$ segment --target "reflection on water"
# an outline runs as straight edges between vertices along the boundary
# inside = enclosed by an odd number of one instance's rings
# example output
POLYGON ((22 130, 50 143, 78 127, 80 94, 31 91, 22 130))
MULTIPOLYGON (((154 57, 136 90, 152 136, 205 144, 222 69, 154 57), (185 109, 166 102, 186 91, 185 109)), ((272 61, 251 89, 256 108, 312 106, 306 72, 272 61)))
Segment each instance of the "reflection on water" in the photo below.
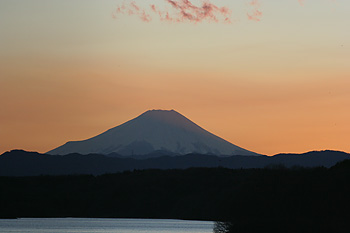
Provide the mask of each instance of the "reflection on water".
POLYGON ((10 232, 35 233, 39 232, 52 233, 64 233, 68 232, 77 233, 86 233, 90 232, 99 233, 115 232, 122 233, 180 233, 200 233, 213 232, 213 222, 205 221, 195 221, 173 220, 145 219, 113 219, 91 218, 22 218, 20 219, 0 219, 0 232, 10 232))

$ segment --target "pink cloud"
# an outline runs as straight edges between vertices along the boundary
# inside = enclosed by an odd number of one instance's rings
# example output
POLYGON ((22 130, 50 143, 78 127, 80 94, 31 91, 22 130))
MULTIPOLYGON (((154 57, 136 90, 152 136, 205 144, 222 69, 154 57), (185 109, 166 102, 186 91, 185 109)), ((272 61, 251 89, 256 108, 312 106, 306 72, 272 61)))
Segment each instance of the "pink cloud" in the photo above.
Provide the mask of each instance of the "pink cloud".
POLYGON ((260 2, 257 0, 251 0, 253 1, 249 2, 249 6, 253 8, 252 11, 247 13, 248 20, 256 21, 256 22, 260 21, 263 14, 261 10, 259 10, 260 6, 260 2))
MULTIPOLYGON (((146 10, 137 5, 135 1, 130 1, 132 2, 126 3, 124 2, 122 5, 118 6, 115 12, 117 14, 122 14, 135 15, 139 16, 140 19, 145 22, 150 22, 152 19, 149 13, 146 12, 146 10)), ((116 18, 116 16, 117 15, 113 14, 113 17, 116 18)))
POLYGON ((254 6, 260 6, 260 4, 258 0, 252 0, 249 4, 249 5, 254 6))
POLYGON ((260 21, 262 16, 262 12, 258 10, 254 10, 253 12, 249 14, 248 12, 247 15, 247 16, 249 20, 256 21, 260 21))
MULTIPOLYGON (((232 10, 226 6, 218 6, 212 3, 211 0, 200 0, 202 4, 193 4, 191 0, 163 0, 168 7, 162 8, 154 4, 150 4, 149 7, 143 7, 136 3, 135 0, 124 0, 124 2, 116 8, 112 15, 113 18, 117 18, 117 14, 137 15, 143 22, 148 22, 152 21, 152 16, 164 21, 173 22, 188 22, 199 23, 205 21, 220 23, 232 23, 232 10)), ((248 20, 257 22, 261 21, 263 15, 260 0, 249 0, 248 5, 250 10, 246 13, 248 20)), ((300 5, 304 5, 305 0, 298 0, 300 5)))
MULTIPOLYGON (((185 21, 198 23, 203 21, 220 22, 231 23, 231 10, 227 7, 220 7, 210 2, 210 0, 203 0, 201 4, 197 6, 190 1, 192 0, 164 0, 171 8, 171 10, 163 10, 159 9, 156 5, 152 4, 150 6, 150 11, 156 14, 162 21, 179 22, 185 22, 185 21)), ((150 13, 147 12, 146 9, 143 9, 134 1, 128 3, 124 2, 122 5, 118 6, 115 13, 119 14, 138 15, 141 20, 148 22, 152 20, 150 13)))

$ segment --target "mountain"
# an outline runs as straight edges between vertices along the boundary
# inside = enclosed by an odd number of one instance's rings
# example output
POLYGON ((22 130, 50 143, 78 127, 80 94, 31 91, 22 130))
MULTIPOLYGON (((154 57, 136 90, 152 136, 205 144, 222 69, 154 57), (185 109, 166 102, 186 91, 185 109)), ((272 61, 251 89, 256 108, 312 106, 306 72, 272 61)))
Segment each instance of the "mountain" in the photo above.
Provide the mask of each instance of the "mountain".
POLYGON ((273 169, 277 168, 308 167, 331 167, 339 162, 350 159, 350 154, 338 151, 314 151, 301 154, 281 154, 273 156, 238 156, 220 157, 211 155, 193 154, 174 156, 163 156, 151 158, 140 159, 124 157, 110 157, 105 155, 97 154, 82 155, 76 153, 60 156, 36 153, 37 152, 28 152, 21 150, 13 150, 0 155, 0 176, 27 176, 50 175, 87 174, 97 175, 127 171, 150 169, 185 169, 195 167, 204 167, 208 168, 219 167, 223 167, 233 169, 262 168, 267 167, 273 169))
POLYGON ((123 124, 108 130, 103 133, 89 139, 80 141, 71 141, 46 153, 56 155, 63 155, 71 153, 89 154, 91 153, 106 154, 117 154, 124 156, 145 155, 154 153, 156 151, 161 151, 181 155, 192 153, 206 154, 210 154, 222 156, 241 155, 258 155, 258 154, 244 149, 233 144, 205 130, 193 122, 174 110, 150 110, 131 120, 123 124))

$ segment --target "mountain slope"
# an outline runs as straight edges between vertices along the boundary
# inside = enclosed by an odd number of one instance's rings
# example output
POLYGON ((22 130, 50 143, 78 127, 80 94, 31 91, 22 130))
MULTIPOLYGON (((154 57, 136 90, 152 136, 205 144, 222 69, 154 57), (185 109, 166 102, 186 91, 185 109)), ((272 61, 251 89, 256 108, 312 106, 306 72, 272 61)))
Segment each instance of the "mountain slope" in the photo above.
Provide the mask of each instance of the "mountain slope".
POLYGON ((239 147, 205 130, 174 110, 167 111, 163 110, 150 110, 131 120, 123 124, 113 128, 101 134, 89 139, 81 141, 71 141, 55 149, 48 152, 48 154, 62 155, 72 153, 78 153, 82 154, 97 153, 104 154, 117 153, 124 156, 143 155, 151 153, 158 150, 167 151, 181 155, 191 153, 211 154, 220 155, 259 155, 255 153, 239 147))

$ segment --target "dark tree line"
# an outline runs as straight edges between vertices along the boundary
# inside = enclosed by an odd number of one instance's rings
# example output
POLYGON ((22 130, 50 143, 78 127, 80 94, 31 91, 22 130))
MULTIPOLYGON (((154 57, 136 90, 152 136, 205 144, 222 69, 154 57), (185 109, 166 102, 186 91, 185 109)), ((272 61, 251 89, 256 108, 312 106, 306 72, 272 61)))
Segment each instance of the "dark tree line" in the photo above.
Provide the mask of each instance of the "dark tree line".
POLYGON ((344 161, 331 168, 299 168, 289 169, 281 167, 273 167, 262 169, 191 168, 184 170, 138 170, 127 172, 95 176, 87 175, 16 177, 0 177, 0 217, 118 217, 141 218, 165 218, 207 220, 217 221, 215 232, 256 232, 349 232, 350 182, 350 161, 344 161))

